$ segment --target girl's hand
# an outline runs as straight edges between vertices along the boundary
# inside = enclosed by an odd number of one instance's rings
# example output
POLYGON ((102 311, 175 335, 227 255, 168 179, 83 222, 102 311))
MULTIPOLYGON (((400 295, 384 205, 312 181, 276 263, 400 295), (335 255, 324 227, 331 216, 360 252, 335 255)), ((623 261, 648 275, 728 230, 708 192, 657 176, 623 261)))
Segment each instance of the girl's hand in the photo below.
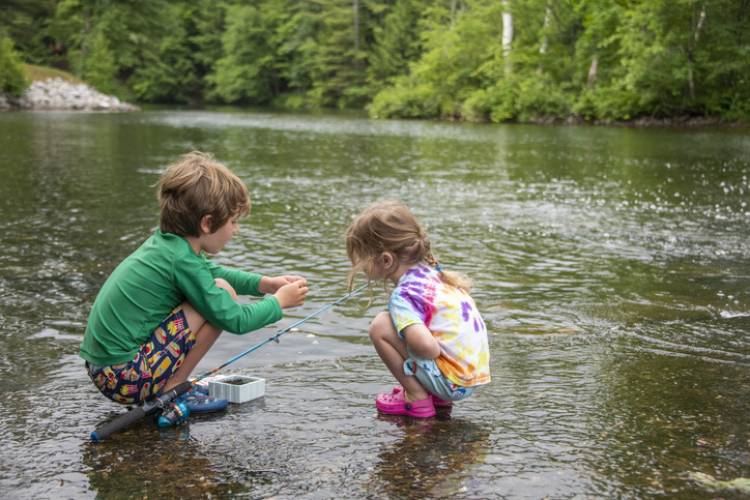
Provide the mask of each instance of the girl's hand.
POLYGON ((272 277, 266 276, 262 277, 259 286, 259 292, 266 294, 272 294, 276 292, 285 285, 296 282, 300 280, 305 280, 303 277, 295 275, 282 275, 284 276, 272 277))
POLYGON ((308 292, 307 282, 303 277, 290 283, 284 285, 279 288, 274 295, 282 308, 295 307, 303 304, 308 292))

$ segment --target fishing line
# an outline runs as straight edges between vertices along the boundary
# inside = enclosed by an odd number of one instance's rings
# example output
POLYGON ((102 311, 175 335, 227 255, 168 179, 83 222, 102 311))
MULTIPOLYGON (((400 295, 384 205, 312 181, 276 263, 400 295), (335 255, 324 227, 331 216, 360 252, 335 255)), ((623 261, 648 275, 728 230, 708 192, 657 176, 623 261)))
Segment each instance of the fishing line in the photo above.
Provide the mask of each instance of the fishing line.
POLYGON ((367 283, 352 291, 335 301, 310 314, 279 331, 274 335, 231 358, 221 365, 191 379, 189 383, 194 384, 203 379, 217 372, 236 361, 260 348, 270 342, 274 342, 279 343, 279 337, 300 325, 341 303, 363 290, 370 284, 367 283))
POLYGON ((369 286, 368 282, 333 302, 319 309, 281 330, 277 331, 274 335, 231 358, 221 365, 196 377, 190 379, 175 386, 165 393, 157 395, 111 421, 97 427, 90 435, 92 441, 100 442, 119 430, 125 429, 137 421, 148 415, 164 409, 179 396, 187 392, 199 381, 217 372, 270 342, 279 342, 279 337, 287 332, 350 298, 369 286))

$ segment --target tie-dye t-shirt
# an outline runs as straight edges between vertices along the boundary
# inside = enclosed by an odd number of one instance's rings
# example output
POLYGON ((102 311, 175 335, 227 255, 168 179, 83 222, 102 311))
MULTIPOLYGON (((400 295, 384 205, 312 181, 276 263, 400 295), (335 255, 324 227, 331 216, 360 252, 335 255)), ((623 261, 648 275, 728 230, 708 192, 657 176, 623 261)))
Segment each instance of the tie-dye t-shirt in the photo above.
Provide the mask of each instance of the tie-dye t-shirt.
POLYGON ((462 289, 443 283, 438 272, 425 264, 417 264, 409 269, 399 280, 390 297, 388 308, 391 317, 397 331, 401 332, 407 327, 413 324, 424 324, 438 341, 441 351, 436 363, 443 375, 452 382, 460 386, 469 387, 490 383, 489 352, 486 326, 472 298, 462 289))

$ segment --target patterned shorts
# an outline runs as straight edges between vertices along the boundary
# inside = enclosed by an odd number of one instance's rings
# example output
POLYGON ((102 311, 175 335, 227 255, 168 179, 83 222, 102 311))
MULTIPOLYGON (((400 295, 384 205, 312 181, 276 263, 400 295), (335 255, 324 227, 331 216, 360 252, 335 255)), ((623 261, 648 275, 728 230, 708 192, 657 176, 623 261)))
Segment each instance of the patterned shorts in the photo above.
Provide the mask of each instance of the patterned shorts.
POLYGON ((158 393, 165 383, 183 363, 186 355, 195 343, 195 334, 190 330, 182 309, 177 309, 157 327, 149 340, 142 345, 131 361, 111 366, 99 366, 86 363, 89 376, 100 392, 113 401, 124 404, 137 404, 158 393))

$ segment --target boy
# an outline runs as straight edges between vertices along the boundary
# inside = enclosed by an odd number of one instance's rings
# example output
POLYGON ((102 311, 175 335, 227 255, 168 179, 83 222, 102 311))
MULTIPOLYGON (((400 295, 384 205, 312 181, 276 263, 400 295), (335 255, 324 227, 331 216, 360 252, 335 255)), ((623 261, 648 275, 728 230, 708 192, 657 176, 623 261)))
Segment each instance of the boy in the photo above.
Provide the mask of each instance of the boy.
MULTIPOLYGON (((137 404, 186 380, 223 330, 241 335, 280 320, 283 308, 302 305, 308 291, 306 279, 298 276, 269 277, 219 266, 204 256, 219 252, 238 230, 238 218, 249 213, 250 200, 247 188, 235 174, 206 154, 192 151, 167 169, 159 181, 160 227, 134 252, 119 264, 103 285, 92 307, 80 352, 93 383, 108 398, 121 404, 137 404), (252 304, 240 304, 235 301, 237 293, 266 297, 252 304)), ((193 389, 185 398, 191 411, 208 411, 225 407, 226 400, 215 401, 193 389)))

